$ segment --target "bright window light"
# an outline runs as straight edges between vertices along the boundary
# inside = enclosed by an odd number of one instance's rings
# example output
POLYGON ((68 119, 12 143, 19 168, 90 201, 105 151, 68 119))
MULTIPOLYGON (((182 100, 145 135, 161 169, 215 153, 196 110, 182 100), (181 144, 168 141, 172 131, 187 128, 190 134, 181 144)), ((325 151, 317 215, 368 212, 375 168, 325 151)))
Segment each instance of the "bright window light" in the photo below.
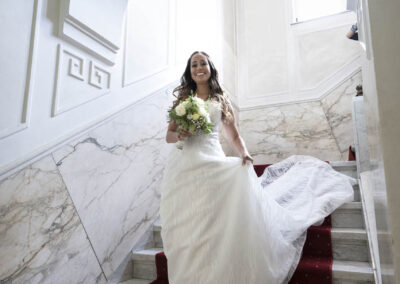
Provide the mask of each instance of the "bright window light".
POLYGON ((347 10, 347 0, 292 0, 293 6, 293 22, 301 22, 330 15, 339 13, 343 12, 347 10))

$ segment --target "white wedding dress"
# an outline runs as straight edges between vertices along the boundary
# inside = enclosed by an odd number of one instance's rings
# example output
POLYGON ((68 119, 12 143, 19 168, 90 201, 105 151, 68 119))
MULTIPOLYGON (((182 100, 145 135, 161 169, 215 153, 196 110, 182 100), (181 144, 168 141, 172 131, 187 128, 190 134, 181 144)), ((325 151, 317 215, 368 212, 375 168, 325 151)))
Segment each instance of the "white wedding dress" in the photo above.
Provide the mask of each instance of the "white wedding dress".
POLYGON ((274 284, 287 283, 297 266, 304 244, 307 228, 312 225, 318 223, 342 204, 353 200, 353 184, 357 181, 335 171, 325 162, 309 156, 292 156, 266 169, 261 177, 257 176, 250 161, 243 167, 241 158, 225 156, 218 139, 218 129, 221 123, 220 103, 207 101, 211 118, 216 126, 211 134, 204 134, 186 139, 182 150, 174 147, 168 157, 162 185, 160 214, 162 226, 161 234, 165 253, 168 263, 169 284, 274 284))

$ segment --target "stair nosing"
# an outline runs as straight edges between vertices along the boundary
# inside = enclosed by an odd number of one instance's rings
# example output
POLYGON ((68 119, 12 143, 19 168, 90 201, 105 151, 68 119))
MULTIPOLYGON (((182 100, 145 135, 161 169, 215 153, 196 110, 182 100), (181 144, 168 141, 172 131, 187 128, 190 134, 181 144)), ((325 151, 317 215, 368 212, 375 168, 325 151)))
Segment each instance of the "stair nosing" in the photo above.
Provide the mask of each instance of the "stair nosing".
MULTIPOLYGON (((356 276, 350 277, 344 276, 343 278, 343 274, 361 274, 365 276, 371 277, 371 280, 373 280, 373 269, 371 265, 367 262, 354 261, 338 260, 334 259, 332 265, 332 271, 334 279, 353 279, 355 280, 360 279, 356 276)), ((132 253, 132 261, 146 261, 151 262, 155 264, 155 254, 163 250, 161 248, 153 248, 144 250, 137 251, 132 253), (138 257, 136 256, 141 255, 138 257)))
MULTIPOLYGON (((353 202, 349 202, 345 203, 336 209, 336 210, 357 209, 355 210, 362 209, 362 202, 360 201, 351 201, 353 202)), ((332 215, 334 213, 333 211, 332 215)))
MULTIPOLYGON (((368 275, 372 277, 371 280, 373 280, 373 269, 370 263, 366 262, 353 261, 337 260, 333 260, 332 269, 332 273, 334 274, 343 273, 352 273, 350 274, 356 273, 361 274, 368 275)), ((333 274, 334 278, 343 278, 341 277, 336 277, 333 274)), ((346 279, 348 279, 347 276, 346 279)))
POLYGON ((155 255, 158 253, 163 251, 163 248, 155 248, 155 247, 153 248, 146 249, 135 251, 133 251, 132 254, 131 259, 134 261, 155 261, 155 255))
POLYGON ((367 233, 365 229, 355 228, 339 228, 335 227, 331 229, 331 236, 332 240, 367 240, 367 233))
POLYGON ((332 167, 337 168, 356 168, 357 166, 357 165, 356 161, 330 161, 329 163, 332 167))

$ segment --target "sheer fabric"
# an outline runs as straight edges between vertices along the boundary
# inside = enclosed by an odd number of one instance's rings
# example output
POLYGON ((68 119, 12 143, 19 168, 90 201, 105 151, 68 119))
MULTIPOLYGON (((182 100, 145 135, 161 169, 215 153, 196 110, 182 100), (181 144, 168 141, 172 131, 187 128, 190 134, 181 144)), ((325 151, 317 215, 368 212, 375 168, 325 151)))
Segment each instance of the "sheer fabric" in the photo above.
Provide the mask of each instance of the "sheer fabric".
POLYGON ((352 201, 354 194, 352 185, 357 181, 333 170, 329 164, 310 156, 292 156, 267 168, 261 177, 257 176, 250 162, 243 166, 241 158, 225 156, 218 138, 218 130, 221 124, 221 111, 219 102, 208 101, 210 114, 215 126, 212 134, 204 134, 186 139, 182 150, 173 148, 168 157, 162 185, 160 216, 162 224, 161 234, 165 253, 168 260, 168 275, 171 284, 207 284, 224 283, 228 284, 287 283, 296 268, 300 258, 308 227, 321 221, 343 203, 352 201))

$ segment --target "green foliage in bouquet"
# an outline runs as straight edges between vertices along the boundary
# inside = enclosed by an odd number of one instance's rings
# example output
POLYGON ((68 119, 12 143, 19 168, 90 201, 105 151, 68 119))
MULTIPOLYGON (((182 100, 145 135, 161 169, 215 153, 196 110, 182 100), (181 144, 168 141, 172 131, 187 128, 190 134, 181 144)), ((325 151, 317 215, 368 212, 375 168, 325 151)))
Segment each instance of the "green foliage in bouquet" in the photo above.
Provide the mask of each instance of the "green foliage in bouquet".
POLYGON ((169 111, 169 118, 175 122, 181 128, 177 130, 180 131, 180 129, 184 129, 188 131, 193 135, 199 134, 201 132, 207 134, 212 132, 214 125, 210 120, 210 116, 208 110, 208 105, 201 99, 193 95, 193 92, 187 99, 183 101, 177 106, 169 111))

